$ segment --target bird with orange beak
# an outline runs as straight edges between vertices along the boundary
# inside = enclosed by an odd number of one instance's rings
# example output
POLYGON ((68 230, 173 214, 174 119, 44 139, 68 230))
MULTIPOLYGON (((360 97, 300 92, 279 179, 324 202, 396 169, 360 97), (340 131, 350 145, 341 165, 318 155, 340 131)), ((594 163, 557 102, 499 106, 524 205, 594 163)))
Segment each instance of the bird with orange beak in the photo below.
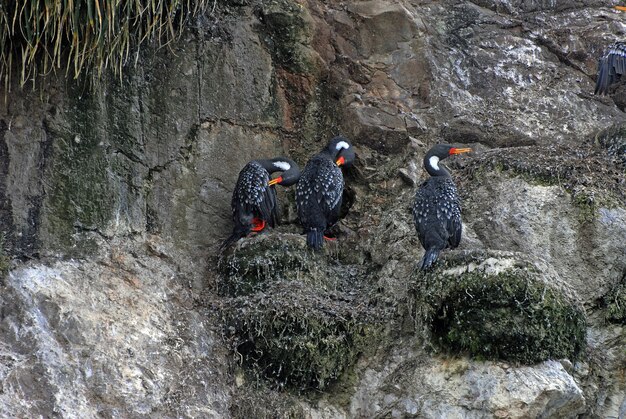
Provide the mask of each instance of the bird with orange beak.
POLYGON ((424 249, 425 253, 419 265, 420 270, 428 270, 437 259, 441 251, 447 248, 455 249, 459 245, 462 232, 461 209, 461 201, 457 191, 456 186, 447 169, 441 164, 441 160, 445 159, 450 156, 470 152, 471 148, 458 148, 444 144, 438 144, 431 148, 424 157, 424 167, 430 176, 417 190, 412 211, 415 225, 420 242, 424 249))
POLYGON ((296 201, 299 219, 307 235, 307 245, 314 250, 320 249, 323 245, 324 233, 338 221, 341 207, 344 184, 343 174, 340 168, 349 166, 355 158, 355 153, 353 147, 346 138, 339 136, 332 139, 326 147, 308 161, 296 186, 296 201))
POLYGON ((279 207, 276 196, 275 185, 280 185, 286 187, 293 185, 298 181, 300 174, 299 166, 291 159, 284 157, 279 157, 271 159, 252 160, 241 170, 232 195, 231 205, 234 224, 233 232, 221 246, 221 250, 252 232, 260 232, 268 225, 273 228, 279 221, 279 207), (271 175, 276 172, 283 172, 272 180, 271 175))

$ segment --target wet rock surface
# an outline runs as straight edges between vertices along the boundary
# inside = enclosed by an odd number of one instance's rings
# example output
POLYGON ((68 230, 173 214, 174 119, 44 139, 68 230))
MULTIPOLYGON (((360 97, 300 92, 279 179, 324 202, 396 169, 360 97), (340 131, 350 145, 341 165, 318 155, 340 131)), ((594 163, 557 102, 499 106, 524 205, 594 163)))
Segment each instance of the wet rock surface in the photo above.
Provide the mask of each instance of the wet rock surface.
POLYGON ((208 324, 206 315, 194 310, 193 296, 189 292, 189 284, 197 281, 198 269, 181 254, 155 237, 144 239, 100 242, 101 248, 91 261, 55 261, 48 264, 26 264, 10 272, 3 286, 2 304, 4 308, 1 326, 3 336, 1 381, 3 390, 0 412, 7 417, 59 415, 63 417, 128 416, 163 415, 218 416, 228 404, 230 389, 217 383, 228 378, 226 366, 228 354, 221 343, 220 332, 208 324), (153 249, 161 249, 157 256, 153 249))
MULTIPOLYGON (((528 417, 618 417, 626 397, 624 374, 626 338, 623 325, 626 220, 623 85, 616 85, 607 97, 592 96, 597 56, 623 32, 623 16, 600 1, 332 1, 225 1, 195 23, 171 49, 144 51, 122 80, 107 80, 95 91, 79 82, 53 77, 38 93, 14 88, 0 105, 0 269, 2 288, 0 380, 2 416, 121 417, 528 417), (230 194, 241 166, 253 158, 288 154, 302 165, 334 134, 347 134, 359 153, 354 167, 346 171, 346 204, 335 242, 318 255, 309 253, 297 225, 291 190, 279 190, 285 223, 274 231, 247 238, 222 255, 217 248, 230 231, 230 194), (419 281, 446 270, 447 297, 437 301, 464 326, 453 332, 461 341, 486 336, 490 318, 514 329, 522 323, 519 310, 493 310, 492 303, 466 296, 464 310, 487 315, 474 323, 459 314, 459 297, 482 290, 480 282, 465 284, 462 275, 491 259, 510 260, 550 297, 527 294, 536 306, 553 297, 571 317, 546 316, 564 327, 565 335, 537 326, 544 339, 530 339, 541 357, 517 356, 506 337, 494 357, 462 347, 442 347, 421 314, 427 307, 415 302, 433 286, 419 281), (409 213, 415 188, 427 177, 421 168, 426 149, 440 141, 471 146, 476 152, 448 163, 463 199, 464 236, 457 252, 444 252, 438 269, 420 278, 414 270, 422 254, 409 213), (568 336, 576 346, 560 352, 545 349, 568 336)), ((517 284, 510 276, 493 283, 486 272, 485 288, 517 284)), ((508 308, 524 307, 514 292, 508 308)))

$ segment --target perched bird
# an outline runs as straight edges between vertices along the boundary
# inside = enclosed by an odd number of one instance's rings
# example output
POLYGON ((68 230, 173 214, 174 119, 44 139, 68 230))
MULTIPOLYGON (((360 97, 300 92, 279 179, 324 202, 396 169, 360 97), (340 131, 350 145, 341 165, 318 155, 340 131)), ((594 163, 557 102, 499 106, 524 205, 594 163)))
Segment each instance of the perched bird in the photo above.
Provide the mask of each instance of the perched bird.
POLYGON ((620 42, 615 42, 609 46, 608 51, 598 61, 598 66, 596 84, 594 94, 606 94, 610 85, 616 82, 620 79, 622 74, 626 73, 626 43, 620 42))
POLYGON ((339 136, 332 139, 327 147, 308 161, 296 186, 296 201, 299 219, 304 228, 307 235, 307 245, 316 250, 322 248, 324 232, 338 221, 344 185, 343 175, 340 166, 349 165, 355 160, 355 153, 353 148, 346 138, 339 136))
POLYGON ((424 256, 420 263, 419 268, 426 271, 437 259, 440 252, 447 247, 455 248, 459 245, 462 230, 461 213, 461 203, 454 183, 445 167, 439 162, 451 155, 470 152, 471 148, 456 148, 449 145, 439 144, 431 148, 424 157, 424 166, 431 177, 421 184, 416 194, 412 212, 416 228, 420 242, 425 250, 424 256))
POLYGON ((277 223, 279 210, 274 185, 278 184, 285 187, 291 186, 299 180, 300 170, 298 166, 293 160, 283 157, 278 157, 272 159, 252 160, 241 170, 233 192, 231 204, 234 226, 232 234, 225 240, 219 249, 223 249, 251 232, 257 232, 263 230, 268 223, 273 228, 277 223), (270 180, 270 175, 275 172, 283 172, 280 176, 270 180))

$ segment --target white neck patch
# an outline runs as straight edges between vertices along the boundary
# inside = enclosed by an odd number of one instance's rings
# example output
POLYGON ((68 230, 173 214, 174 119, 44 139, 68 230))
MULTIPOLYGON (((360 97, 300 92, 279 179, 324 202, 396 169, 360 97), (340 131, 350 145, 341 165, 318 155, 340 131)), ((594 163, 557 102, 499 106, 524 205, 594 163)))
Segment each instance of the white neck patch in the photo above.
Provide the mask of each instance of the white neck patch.
POLYGON ((429 162, 430 166, 434 168, 435 170, 439 170, 439 168, 438 163, 440 159, 436 156, 432 156, 429 158, 429 162))
POLYGON ((343 141, 339 141, 336 145, 336 149, 338 150, 351 148, 350 147, 350 146, 347 142, 343 141))
POLYGON ((283 161, 279 161, 277 162, 273 162, 273 165, 283 171, 288 171, 291 167, 292 166, 288 163, 283 161))

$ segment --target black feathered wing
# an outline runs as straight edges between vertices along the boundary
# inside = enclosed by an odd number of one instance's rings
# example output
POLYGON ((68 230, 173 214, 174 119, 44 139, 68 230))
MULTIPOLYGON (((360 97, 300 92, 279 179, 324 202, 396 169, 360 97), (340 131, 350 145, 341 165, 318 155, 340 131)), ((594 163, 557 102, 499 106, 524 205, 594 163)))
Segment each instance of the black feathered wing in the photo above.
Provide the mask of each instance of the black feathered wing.
POLYGON ((422 183, 416 192, 412 213, 419 241, 425 249, 425 239, 426 227, 430 218, 430 214, 429 195, 431 195, 429 192, 430 189, 428 184, 430 179, 422 183))
POLYGON ((327 227, 334 225, 338 220, 341 204, 344 184, 343 175, 340 169, 332 161, 325 160, 326 163, 320 166, 318 173, 318 181, 315 187, 316 193, 316 197, 327 220, 327 227))
POLYGON ((235 222, 251 224, 252 218, 257 217, 262 219, 269 223, 272 227, 276 224, 278 217, 278 212, 276 194, 274 187, 269 185, 269 173, 259 164, 255 162, 251 162, 242 169, 234 191, 231 203, 235 222))
POLYGON ((279 209, 276 194, 275 187, 266 184, 261 194, 261 198, 255 207, 250 208, 251 212, 268 223, 271 227, 275 227, 278 222, 278 215, 279 209))
POLYGON ((342 172, 331 159, 323 155, 317 155, 309 161, 301 175, 296 187, 296 200, 299 219, 307 234, 307 245, 315 250, 322 247, 324 231, 338 221, 344 185, 342 172))
POLYGON ((462 229, 460 200, 453 182, 449 177, 431 177, 420 186, 416 192, 413 208, 413 216, 418 237, 426 253, 422 262, 422 269, 427 269, 437 258, 438 252, 448 247, 455 248, 460 244, 462 229))
POLYGON ((610 85, 619 80, 622 74, 626 73, 626 44, 620 43, 615 43, 610 46, 608 51, 598 62, 598 66, 596 84, 594 94, 606 94, 610 85))
POLYGON ((458 198, 454 204, 454 215, 449 219, 447 228, 450 235, 448 242, 449 243, 449 247, 453 249, 457 247, 460 243, 462 232, 462 224, 460 211, 461 211, 460 201, 458 198))
POLYGON ((260 218, 265 221, 273 228, 278 222, 278 214, 279 210, 277 202, 275 187, 269 185, 270 175, 259 163, 252 161, 245 166, 241 171, 233 192, 231 204, 234 223, 233 234, 220 246, 223 248, 250 233, 253 225, 253 218, 260 218))

